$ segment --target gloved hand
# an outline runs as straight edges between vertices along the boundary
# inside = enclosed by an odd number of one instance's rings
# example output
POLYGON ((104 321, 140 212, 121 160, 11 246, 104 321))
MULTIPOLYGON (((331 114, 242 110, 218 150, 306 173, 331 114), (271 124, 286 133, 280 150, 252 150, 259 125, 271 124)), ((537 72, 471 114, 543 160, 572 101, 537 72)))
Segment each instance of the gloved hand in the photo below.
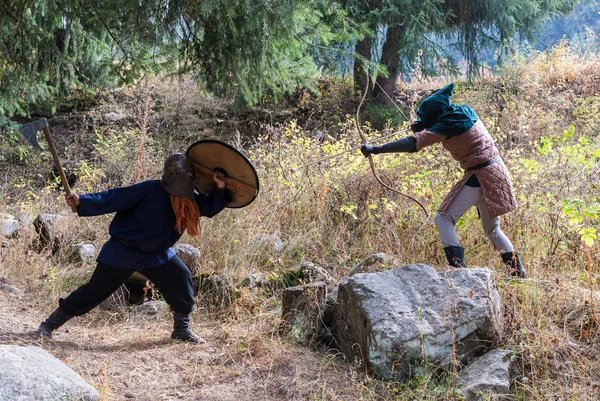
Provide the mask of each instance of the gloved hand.
POLYGON ((415 121, 417 122, 413 122, 410 126, 410 130, 411 128, 412 132, 418 132, 422 131, 426 128, 423 123, 422 121, 415 121))
POLYGON ((374 146, 368 144, 364 144, 360 149, 361 153, 366 157, 367 157, 371 154, 374 153, 374 146))

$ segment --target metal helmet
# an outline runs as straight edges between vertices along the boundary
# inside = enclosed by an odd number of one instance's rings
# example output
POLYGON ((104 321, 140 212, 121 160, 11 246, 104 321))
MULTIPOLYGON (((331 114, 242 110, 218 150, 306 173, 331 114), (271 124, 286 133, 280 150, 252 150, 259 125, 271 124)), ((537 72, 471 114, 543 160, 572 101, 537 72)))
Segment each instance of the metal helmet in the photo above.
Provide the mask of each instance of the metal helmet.
POLYGON ((191 164, 183 153, 174 153, 166 159, 163 170, 163 173, 161 183, 164 189, 170 194, 179 197, 194 200, 194 191, 195 187, 194 180, 194 171, 191 164))

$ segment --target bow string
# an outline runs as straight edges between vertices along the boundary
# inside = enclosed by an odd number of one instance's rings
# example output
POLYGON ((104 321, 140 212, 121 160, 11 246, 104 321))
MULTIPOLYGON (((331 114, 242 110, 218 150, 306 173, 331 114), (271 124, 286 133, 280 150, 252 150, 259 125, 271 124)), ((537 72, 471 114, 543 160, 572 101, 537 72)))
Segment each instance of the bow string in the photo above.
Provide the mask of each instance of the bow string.
MULTIPOLYGON (((379 176, 376 171, 374 161, 371 154, 368 154, 367 157, 368 158, 371 170, 377 182, 385 188, 399 194, 404 197, 409 199, 417 203, 423 211, 428 219, 429 217, 429 213, 423 203, 414 197, 392 187, 384 182, 379 176)), ((359 118, 360 110, 366 98, 369 88, 369 74, 366 67, 365 69, 367 82, 363 95, 359 104, 357 108, 355 119, 355 124, 359 135, 363 144, 368 144, 368 139, 364 133, 361 127, 359 118)))

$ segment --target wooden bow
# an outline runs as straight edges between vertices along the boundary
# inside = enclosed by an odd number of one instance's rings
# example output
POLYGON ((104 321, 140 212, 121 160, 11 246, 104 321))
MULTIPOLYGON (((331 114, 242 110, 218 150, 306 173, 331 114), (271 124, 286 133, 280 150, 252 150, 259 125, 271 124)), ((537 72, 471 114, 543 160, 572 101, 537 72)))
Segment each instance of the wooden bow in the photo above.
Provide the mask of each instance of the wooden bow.
MULTIPOLYGON (((368 154, 367 157, 369 161, 370 167, 373 174, 376 179, 382 186, 407 198, 417 203, 423 211, 428 219, 429 217, 429 213, 424 205, 420 201, 415 198, 396 189, 384 183, 377 173, 375 167, 373 159, 371 154, 368 154)), ((361 138, 363 144, 367 144, 368 140, 361 128, 359 120, 359 116, 360 110, 365 100, 369 87, 369 76, 366 68, 365 68, 367 83, 365 90, 356 112, 355 121, 357 130, 361 138)))

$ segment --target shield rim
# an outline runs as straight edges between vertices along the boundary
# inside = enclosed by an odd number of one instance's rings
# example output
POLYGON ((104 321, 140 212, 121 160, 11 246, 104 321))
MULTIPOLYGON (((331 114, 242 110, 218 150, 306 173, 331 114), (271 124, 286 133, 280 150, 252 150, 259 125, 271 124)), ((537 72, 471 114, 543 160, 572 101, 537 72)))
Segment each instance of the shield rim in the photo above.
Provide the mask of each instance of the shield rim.
POLYGON ((242 205, 234 206, 225 206, 228 208, 234 209, 241 208, 245 207, 251 204, 255 200, 258 195, 260 191, 260 183, 258 175, 255 168, 249 159, 237 149, 230 145, 224 142, 218 140, 212 139, 203 139, 195 142, 190 145, 187 149, 185 154, 187 159, 190 149, 199 144, 204 143, 215 143, 224 146, 229 149, 233 151, 241 157, 250 167, 254 175, 256 182, 256 193, 253 198, 249 200, 246 204, 242 205))

